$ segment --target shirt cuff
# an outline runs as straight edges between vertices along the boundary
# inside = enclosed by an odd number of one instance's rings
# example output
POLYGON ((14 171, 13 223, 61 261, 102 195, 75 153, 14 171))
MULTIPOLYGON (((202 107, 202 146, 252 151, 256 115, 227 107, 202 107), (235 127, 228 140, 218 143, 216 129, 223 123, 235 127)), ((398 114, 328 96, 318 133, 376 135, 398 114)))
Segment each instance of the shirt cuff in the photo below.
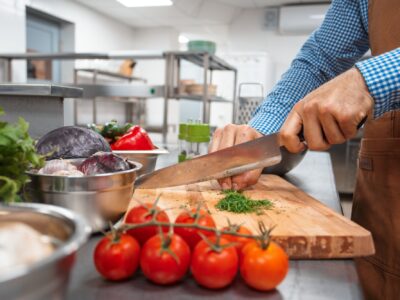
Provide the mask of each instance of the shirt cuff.
POLYGON ((277 115, 267 112, 259 111, 250 121, 248 125, 255 129, 259 132, 265 135, 268 134, 274 133, 279 131, 285 119, 281 116, 277 115))
POLYGON ((388 111, 396 109, 400 107, 400 48, 391 51, 364 61, 356 63, 356 66, 364 78, 369 91, 375 102, 374 113, 374 117, 376 118, 388 111))

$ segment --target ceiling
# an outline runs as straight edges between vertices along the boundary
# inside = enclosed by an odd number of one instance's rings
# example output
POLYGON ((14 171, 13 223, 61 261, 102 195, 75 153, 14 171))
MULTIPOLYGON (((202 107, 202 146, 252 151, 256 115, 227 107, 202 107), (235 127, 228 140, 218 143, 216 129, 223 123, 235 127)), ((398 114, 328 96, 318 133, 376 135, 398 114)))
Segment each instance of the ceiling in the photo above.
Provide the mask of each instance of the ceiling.
MULTIPOLYGON (((146 27, 158 27, 167 26, 174 27, 180 31, 185 30, 189 27, 196 27, 226 25, 231 23, 233 19, 239 15, 243 9, 250 8, 257 8, 271 6, 275 6, 287 4, 314 3, 321 2, 321 0, 173 0, 175 5, 166 7, 136 8, 128 8, 114 0, 73 0, 75 1, 119 21, 135 28, 146 27)), ((329 3, 329 0, 324 1, 329 3)))

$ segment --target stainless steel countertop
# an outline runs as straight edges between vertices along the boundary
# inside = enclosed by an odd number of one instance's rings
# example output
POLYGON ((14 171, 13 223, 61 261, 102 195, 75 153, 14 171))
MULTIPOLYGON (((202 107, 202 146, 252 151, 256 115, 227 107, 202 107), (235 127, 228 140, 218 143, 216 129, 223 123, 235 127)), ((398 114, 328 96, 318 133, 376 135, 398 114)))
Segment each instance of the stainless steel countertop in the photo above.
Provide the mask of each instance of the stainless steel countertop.
MULTIPOLYGON (((166 287, 161 287, 148 282, 141 274, 137 274, 134 278, 124 282, 114 283, 105 281, 95 271, 92 259, 93 250, 97 242, 101 237, 97 236, 91 238, 89 242, 79 251, 76 265, 71 277, 71 281, 67 299, 94 299, 99 300, 122 299, 172 299, 176 300, 185 299, 286 299, 294 300, 325 299, 363 299, 353 260, 290 260, 290 270, 284 281, 274 292, 262 293, 247 288, 240 279, 236 280, 232 286, 219 291, 211 291, 201 288, 192 280, 187 280, 177 285, 166 287)), ((341 212, 341 208, 335 185, 330 157, 328 153, 318 152, 308 152, 303 161, 285 177, 289 181, 336 211, 341 212)), ((177 158, 175 150, 169 155, 162 156, 157 165, 157 169, 175 162, 177 158)))
POLYGON ((63 98, 77 98, 82 97, 83 91, 81 88, 66 86, 50 84, 0 84, 0 96, 41 96, 63 98))

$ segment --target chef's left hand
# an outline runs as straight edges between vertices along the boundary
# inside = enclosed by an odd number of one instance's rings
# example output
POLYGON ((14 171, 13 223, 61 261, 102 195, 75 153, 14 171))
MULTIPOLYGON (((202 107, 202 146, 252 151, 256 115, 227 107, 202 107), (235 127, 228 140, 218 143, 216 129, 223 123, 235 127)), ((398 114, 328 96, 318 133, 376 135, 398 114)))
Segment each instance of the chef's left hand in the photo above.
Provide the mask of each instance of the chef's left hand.
POLYGON ((304 138, 309 149, 314 150, 327 150, 331 145, 342 143, 356 135, 358 124, 367 116, 371 113, 374 103, 361 74, 356 68, 349 70, 328 82, 309 94, 295 105, 286 120, 280 131, 280 141, 290 152, 297 153, 305 149, 305 145, 300 140, 298 136, 303 127, 304 138))

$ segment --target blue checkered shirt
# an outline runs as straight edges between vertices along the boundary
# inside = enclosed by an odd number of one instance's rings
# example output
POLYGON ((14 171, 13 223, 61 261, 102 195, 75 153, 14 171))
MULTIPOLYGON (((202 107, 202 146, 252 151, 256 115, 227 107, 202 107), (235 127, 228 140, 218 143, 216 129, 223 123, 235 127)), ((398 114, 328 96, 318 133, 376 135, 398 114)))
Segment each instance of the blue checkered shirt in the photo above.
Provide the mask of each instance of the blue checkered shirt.
POLYGON ((359 70, 364 78, 370 93, 375 102, 374 117, 378 117, 388 111, 400 108, 400 48, 369 59, 357 62, 369 49, 368 26, 368 0, 333 0, 324 20, 320 27, 308 39, 292 63, 290 68, 267 96, 263 103, 257 108, 249 124, 262 133, 266 134, 279 131, 287 116, 294 104, 303 98, 314 89, 355 65, 359 70))

